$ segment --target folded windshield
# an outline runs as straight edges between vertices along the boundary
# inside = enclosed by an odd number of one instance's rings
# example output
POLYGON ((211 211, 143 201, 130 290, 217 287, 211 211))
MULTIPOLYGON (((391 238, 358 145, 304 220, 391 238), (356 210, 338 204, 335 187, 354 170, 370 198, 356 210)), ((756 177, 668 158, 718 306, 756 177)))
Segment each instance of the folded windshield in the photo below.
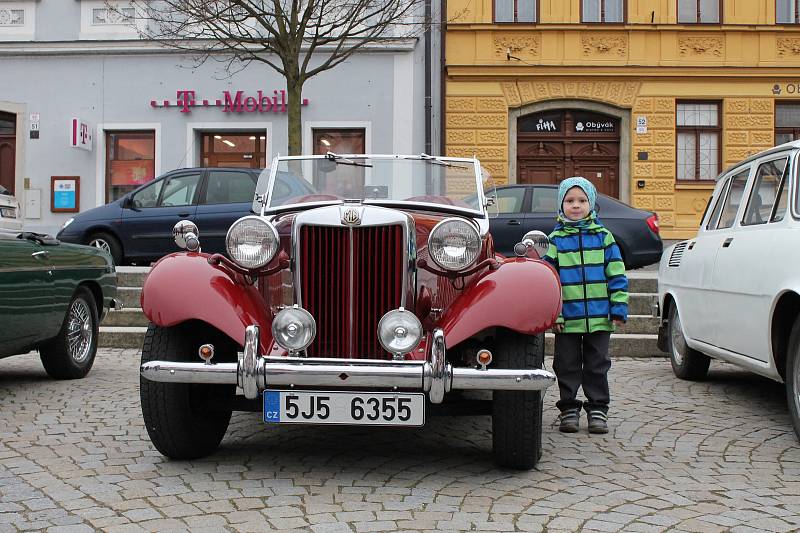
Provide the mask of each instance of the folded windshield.
POLYGON ((278 158, 272 168, 263 172, 257 187, 258 201, 268 209, 299 204, 354 200, 378 204, 427 204, 433 206, 442 206, 483 214, 484 180, 478 160, 468 159, 436 158, 426 155, 415 157, 344 155, 329 154, 304 158, 278 158))

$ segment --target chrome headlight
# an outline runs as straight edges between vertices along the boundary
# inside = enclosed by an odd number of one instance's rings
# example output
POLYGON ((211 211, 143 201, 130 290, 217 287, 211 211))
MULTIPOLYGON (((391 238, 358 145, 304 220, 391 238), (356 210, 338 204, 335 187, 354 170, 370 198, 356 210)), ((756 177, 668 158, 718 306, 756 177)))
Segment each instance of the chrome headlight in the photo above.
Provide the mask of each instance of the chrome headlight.
POLYGON ((477 259, 481 249, 481 239, 477 229, 474 225, 461 218, 448 218, 437 224, 432 230, 428 239, 428 248, 431 259, 441 268, 450 271, 462 270, 473 264, 477 259))
POLYGON ((279 237, 276 229, 269 223, 257 216, 247 216, 236 221, 229 230, 226 237, 226 247, 228 254, 232 260, 241 266, 248 269, 257 269, 269 263, 275 256, 279 248, 279 237))
POLYGON ((275 341, 282 347, 292 352, 301 351, 308 347, 314 339, 316 334, 316 324, 312 315, 306 310, 296 305, 295 306, 281 310, 275 317, 272 323, 272 331, 275 341))
POLYGON ((378 327, 378 334, 379 340, 384 349, 393 354, 400 354, 412 351, 420 342, 422 335, 422 326, 418 318, 412 313, 402 308, 386 312, 379 322, 378 327))

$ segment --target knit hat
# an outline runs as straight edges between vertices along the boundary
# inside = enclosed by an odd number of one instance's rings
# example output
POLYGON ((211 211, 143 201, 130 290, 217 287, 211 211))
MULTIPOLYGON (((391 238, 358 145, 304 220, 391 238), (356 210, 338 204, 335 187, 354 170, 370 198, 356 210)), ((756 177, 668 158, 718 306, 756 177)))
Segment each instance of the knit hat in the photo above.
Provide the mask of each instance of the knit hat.
POLYGON ((585 193, 588 199, 590 206, 590 211, 594 211, 597 193, 595 186, 585 178, 576 176, 565 179, 560 183, 558 193, 558 212, 563 214, 563 202, 567 192, 574 187, 580 187, 585 193))

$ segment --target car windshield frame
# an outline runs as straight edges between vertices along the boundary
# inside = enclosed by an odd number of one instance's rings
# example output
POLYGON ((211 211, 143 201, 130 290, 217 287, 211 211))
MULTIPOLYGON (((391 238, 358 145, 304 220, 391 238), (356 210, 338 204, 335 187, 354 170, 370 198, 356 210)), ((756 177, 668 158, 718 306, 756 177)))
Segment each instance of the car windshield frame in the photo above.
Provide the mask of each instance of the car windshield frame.
MULTIPOLYGON (((323 155, 282 156, 275 157, 269 169, 265 169, 262 173, 269 171, 269 178, 267 182, 266 193, 257 185, 253 212, 259 212, 254 207, 260 203, 260 212, 262 216, 286 211, 341 204, 351 200, 356 200, 365 205, 431 210, 456 213, 475 218, 487 218, 487 194, 483 185, 491 177, 485 176, 479 161, 474 158, 441 157, 424 155, 352 154, 327 154, 323 155), (270 206, 278 172, 285 172, 286 162, 299 161, 305 164, 323 160, 327 160, 334 164, 350 167, 372 167, 370 161, 390 161, 394 160, 411 161, 420 161, 437 167, 466 166, 472 168, 475 180, 475 190, 466 197, 476 197, 478 204, 477 208, 434 202, 401 200, 386 198, 345 198, 293 203, 270 206)), ((263 179, 259 175, 259 183, 263 179)), ((493 183, 489 188, 494 188, 493 183)), ((312 184, 305 180, 308 185, 312 184)))

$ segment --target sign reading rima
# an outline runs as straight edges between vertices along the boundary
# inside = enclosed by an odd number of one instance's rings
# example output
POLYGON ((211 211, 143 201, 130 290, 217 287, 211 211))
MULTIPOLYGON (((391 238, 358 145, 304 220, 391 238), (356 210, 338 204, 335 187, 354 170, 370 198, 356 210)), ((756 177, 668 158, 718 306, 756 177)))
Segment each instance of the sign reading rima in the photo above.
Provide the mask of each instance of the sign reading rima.
MULTIPOLYGON (((150 106, 155 108, 178 107, 181 113, 190 113, 193 107, 221 107, 224 113, 287 113, 286 90, 273 90, 270 96, 260 89, 254 94, 249 94, 242 90, 233 91, 223 91, 222 98, 211 100, 197 98, 195 90, 177 90, 176 95, 176 101, 172 102, 168 100, 150 100, 150 106)), ((308 105, 308 99, 302 99, 302 106, 308 105)))

